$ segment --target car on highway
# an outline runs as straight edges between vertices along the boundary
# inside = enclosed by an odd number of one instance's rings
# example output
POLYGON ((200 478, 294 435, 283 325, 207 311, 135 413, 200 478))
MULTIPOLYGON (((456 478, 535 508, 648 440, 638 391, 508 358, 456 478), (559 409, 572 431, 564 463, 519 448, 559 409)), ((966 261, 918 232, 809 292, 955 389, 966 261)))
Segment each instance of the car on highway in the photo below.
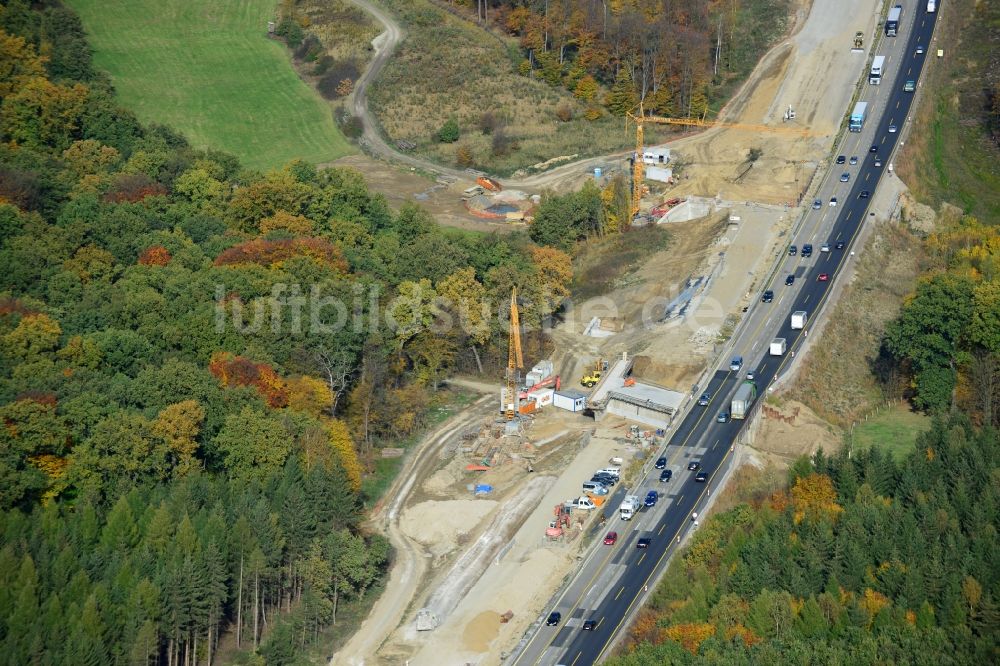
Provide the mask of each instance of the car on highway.
POLYGON ((820 273, 817 277, 817 281, 822 282, 830 281, 829 280, 829 274, 825 273, 820 273))
POLYGON ((903 87, 903 92, 914 92, 915 88, 915 80, 907 80, 903 87))
POLYGON ((836 246, 835 244, 835 249, 840 250, 844 249, 845 245, 845 241, 837 241, 836 246))
POLYGON ((847 172, 845 172, 841 174, 840 178, 840 182, 849 182, 850 178, 850 174, 847 172))
POLYGON ((695 482, 706 482, 708 477, 707 473, 703 471, 697 474, 694 478, 695 482))
POLYGON ((765 303, 770 303, 773 301, 774 293, 772 290, 767 290, 762 293, 761 301, 765 303))
POLYGON ((617 541, 618 537, 618 533, 615 531, 611 531, 605 536, 603 543, 606 545, 615 545, 617 541))
POLYGON ((838 201, 837 197, 831 197, 829 204, 830 207, 836 207, 838 202, 838 201))
POLYGON ((836 159, 836 164, 844 164, 846 161, 846 157, 843 155, 839 155, 836 159))
POLYGON ((546 621, 546 626, 557 626, 561 620, 561 612, 551 612, 546 621))
POLYGON ((788 253, 789 256, 796 256, 798 251, 797 246, 792 244, 789 248, 788 253))
POLYGON ((661 470, 665 468, 667 464, 667 457, 659 457, 655 464, 655 469, 661 470))
POLYGON ((858 157, 856 156, 851 156, 849 162, 850 165, 857 165, 858 161, 858 157))
POLYGON ((813 246, 810 244, 803 245, 801 256, 804 258, 808 258, 811 257, 813 250, 813 246))
POLYGON ((757 370, 752 369, 746 372, 746 379, 750 381, 756 380, 755 379, 757 374, 757 370))
POLYGON ((792 285, 794 282, 794 275, 790 274, 786 277, 785 281, 785 285, 788 286, 792 285))
POLYGON ((645 549, 649 547, 651 543, 651 538, 647 537, 644 537, 637 540, 636 545, 636 549, 645 549))
POLYGON ((870 196, 870 191, 866 190, 862 190, 859 194, 859 199, 868 199, 870 196))
POLYGON ((649 490, 645 498, 644 503, 646 507, 654 507, 658 500, 658 495, 657 491, 653 490, 649 490))
POLYGON ((597 621, 593 620, 587 620, 583 622, 581 629, 584 631, 594 631, 597 625, 597 621))
POLYGON ((701 468, 700 467, 700 462, 694 461, 693 461, 688 464, 687 469, 690 471, 696 471, 701 468))
POLYGON ((918 45, 916 46, 915 53, 916 55, 920 55, 924 54, 925 50, 923 45, 918 45))
POLYGON ((706 406, 710 403, 711 397, 708 393, 704 393, 699 397, 698 402, 698 406, 706 406))
POLYGON ((880 158, 876 158, 874 161, 874 167, 876 167, 878 168, 882 166, 882 162, 880 158))
POLYGON ((742 356, 736 356, 731 360, 730 365, 730 371, 735 372, 739 372, 742 368, 743 364, 743 360, 742 356))
POLYGON ((891 133, 896 133, 898 128, 895 124, 890 124, 888 127, 888 132, 891 133))
POLYGON ((730 416, 728 412, 723 411, 718 414, 716 420, 719 423, 728 423, 730 416))
POLYGON ((661 470, 659 477, 659 482, 669 482, 672 478, 672 470, 668 469, 661 470))
POLYGON ((876 144, 872 144, 869 150, 870 153, 877 153, 878 149, 878 145, 876 144))
POLYGON ((819 199, 814 199, 813 203, 812 204, 812 209, 817 210, 821 208, 822 206, 822 201, 819 199))
POLYGON ((823 243, 821 246, 821 252, 826 253, 830 252, 830 247, 829 243, 823 243))

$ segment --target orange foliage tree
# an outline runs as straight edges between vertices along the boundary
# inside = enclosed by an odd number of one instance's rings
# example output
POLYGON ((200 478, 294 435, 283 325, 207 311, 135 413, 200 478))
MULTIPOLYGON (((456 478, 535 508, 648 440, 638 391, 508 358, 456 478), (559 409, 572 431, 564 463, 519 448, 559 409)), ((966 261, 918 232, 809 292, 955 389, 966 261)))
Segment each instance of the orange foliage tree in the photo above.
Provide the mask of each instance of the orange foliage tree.
POLYGON ((154 245, 144 250, 139 256, 138 261, 139 265, 162 266, 166 266, 170 261, 172 257, 168 250, 163 245, 154 245))
POLYGON ((215 260, 215 266, 250 264, 272 266, 293 257, 307 257, 342 274, 347 273, 348 265, 339 247, 323 239, 317 238, 305 238, 270 240, 258 238, 232 247, 222 252, 215 260))
POLYGON ((798 523, 807 517, 813 520, 825 518, 834 519, 844 510, 836 503, 837 495, 831 479, 824 475, 814 473, 798 479, 791 491, 795 522, 798 523))
POLYGON ((285 383, 270 366, 253 362, 249 359, 226 352, 216 352, 212 357, 208 368, 224 387, 235 386, 250 386, 255 388, 270 406, 275 408, 288 406, 288 390, 285 383))
POLYGON ((695 655, 703 642, 715 634, 716 630, 715 626, 709 623, 682 623, 667 628, 665 633, 669 639, 680 644, 685 649, 695 655))

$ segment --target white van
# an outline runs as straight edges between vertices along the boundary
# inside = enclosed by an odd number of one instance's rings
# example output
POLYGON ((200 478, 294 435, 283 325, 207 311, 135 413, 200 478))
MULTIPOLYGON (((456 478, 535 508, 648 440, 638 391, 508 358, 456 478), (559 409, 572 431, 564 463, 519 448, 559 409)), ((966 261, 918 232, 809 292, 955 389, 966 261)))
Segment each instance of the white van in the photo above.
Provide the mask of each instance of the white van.
POLYGON ((620 479, 621 467, 607 467, 609 468, 598 469, 594 474, 607 474, 612 476, 616 478, 616 479, 620 479))

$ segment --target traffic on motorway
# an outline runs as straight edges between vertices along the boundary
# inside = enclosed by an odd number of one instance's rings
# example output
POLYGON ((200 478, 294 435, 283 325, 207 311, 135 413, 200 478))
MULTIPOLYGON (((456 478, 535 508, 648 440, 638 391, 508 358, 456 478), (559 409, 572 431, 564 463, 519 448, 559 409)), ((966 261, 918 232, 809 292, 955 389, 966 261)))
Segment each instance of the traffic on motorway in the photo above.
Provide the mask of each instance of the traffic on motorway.
MULTIPOLYGON (((535 632, 511 663, 579 666, 598 663, 687 530, 697 527, 697 511, 728 463, 735 442, 749 415, 737 413, 736 393, 749 382, 761 393, 778 378, 808 335, 809 327, 853 252, 853 244, 867 216, 871 199, 883 174, 890 170, 892 155, 901 134, 897 130, 906 123, 934 29, 936 14, 922 2, 906 4, 913 26, 904 42, 902 25, 897 36, 882 41, 887 73, 877 85, 867 85, 862 95, 876 111, 869 111, 860 132, 848 132, 818 197, 807 210, 795 244, 790 245, 770 285, 766 285, 739 335, 726 368, 715 372, 707 386, 698 388, 699 399, 682 421, 648 475, 633 491, 645 504, 628 522, 617 519, 618 505, 627 495, 623 488, 608 496, 605 506, 614 511, 616 524, 605 527, 601 544, 591 554, 590 564, 563 592, 546 614, 548 621, 535 632), (793 314, 806 313, 793 323, 793 314)), ((753 397, 746 405, 753 410, 753 397)))

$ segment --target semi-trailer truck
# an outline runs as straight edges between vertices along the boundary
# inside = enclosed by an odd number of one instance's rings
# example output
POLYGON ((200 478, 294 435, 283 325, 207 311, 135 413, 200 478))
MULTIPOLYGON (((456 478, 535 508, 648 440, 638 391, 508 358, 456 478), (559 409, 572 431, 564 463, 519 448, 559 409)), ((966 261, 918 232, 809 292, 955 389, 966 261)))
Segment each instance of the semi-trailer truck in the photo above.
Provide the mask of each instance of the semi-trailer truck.
POLYGON ((735 394, 731 402, 730 414, 732 419, 745 419, 757 395, 756 386, 755 382, 747 380, 743 382, 735 394))
POLYGON ((849 131, 854 132, 861 132, 866 118, 868 106, 868 102, 857 102, 850 116, 849 125, 849 131))
POLYGON ((876 56, 873 60, 869 76, 869 83, 872 85, 879 85, 884 72, 884 68, 885 56, 876 56))
POLYGON ((902 5, 896 5, 889 10, 885 25, 885 32, 886 36, 895 36, 897 35, 902 9, 902 5))

